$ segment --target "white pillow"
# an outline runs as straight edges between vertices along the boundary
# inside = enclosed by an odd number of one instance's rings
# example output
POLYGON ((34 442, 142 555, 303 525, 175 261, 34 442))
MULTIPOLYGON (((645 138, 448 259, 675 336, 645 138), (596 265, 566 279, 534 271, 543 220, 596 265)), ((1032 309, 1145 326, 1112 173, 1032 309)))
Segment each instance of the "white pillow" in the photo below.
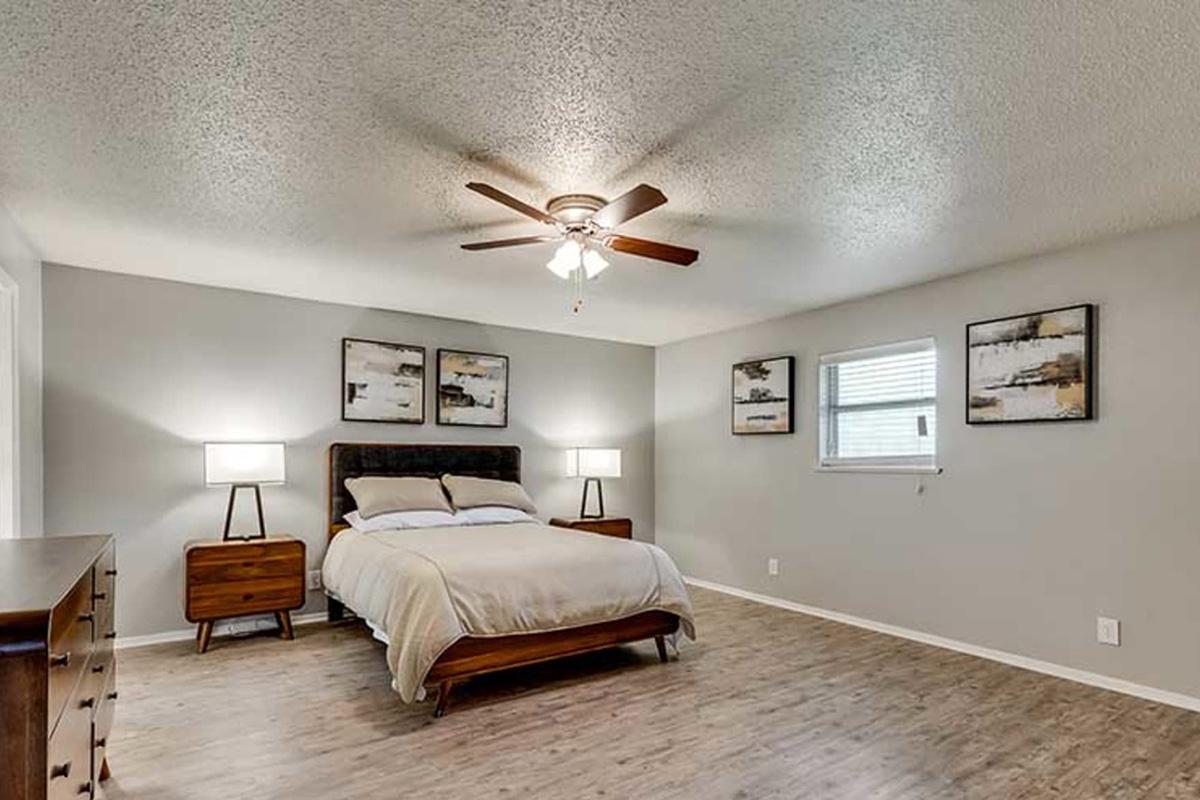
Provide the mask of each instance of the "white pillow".
POLYGON ((450 512, 426 510, 393 512, 375 515, 369 519, 363 519, 357 510, 344 515, 344 520, 354 529, 361 532, 375 532, 384 530, 432 528, 468 524, 450 512))
POLYGON ((463 524, 476 525, 533 522, 538 521, 526 512, 520 509, 503 506, 482 506, 474 508, 460 509, 455 515, 463 524))

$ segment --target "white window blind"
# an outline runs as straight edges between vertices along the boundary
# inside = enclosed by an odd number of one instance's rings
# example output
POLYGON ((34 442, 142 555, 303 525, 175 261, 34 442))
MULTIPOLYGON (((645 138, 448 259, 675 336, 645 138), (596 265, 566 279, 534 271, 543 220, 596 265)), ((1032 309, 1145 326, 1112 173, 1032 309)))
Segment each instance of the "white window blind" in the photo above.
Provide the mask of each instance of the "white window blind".
POLYGON ((932 338, 824 356, 820 360, 820 462, 822 466, 934 466, 936 454, 936 351, 932 338))

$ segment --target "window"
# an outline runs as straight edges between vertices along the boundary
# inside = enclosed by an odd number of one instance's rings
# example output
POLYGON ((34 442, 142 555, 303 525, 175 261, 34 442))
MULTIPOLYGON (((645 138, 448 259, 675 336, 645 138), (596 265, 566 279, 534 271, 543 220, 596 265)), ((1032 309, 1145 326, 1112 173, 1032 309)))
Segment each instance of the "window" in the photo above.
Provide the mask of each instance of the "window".
POLYGON ((936 454, 936 351, 932 338, 822 356, 820 360, 820 465, 828 467, 866 466, 871 467, 934 467, 936 454))

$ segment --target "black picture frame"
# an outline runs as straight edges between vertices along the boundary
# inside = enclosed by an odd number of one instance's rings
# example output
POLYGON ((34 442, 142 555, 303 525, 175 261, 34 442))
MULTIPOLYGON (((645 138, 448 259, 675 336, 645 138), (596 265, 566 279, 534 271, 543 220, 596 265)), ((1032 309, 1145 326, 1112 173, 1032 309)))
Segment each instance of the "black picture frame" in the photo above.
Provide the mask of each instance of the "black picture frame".
POLYGON ((448 348, 439 348, 437 351, 436 390, 434 395, 436 424, 447 426, 492 428, 508 428, 509 403, 510 369, 509 357, 503 354, 489 353, 448 348), (496 423, 452 421, 444 419, 443 396, 447 391, 443 379, 443 359, 448 354, 494 359, 502 361, 504 366, 503 409, 502 421, 496 423))
POLYGON ((977 426, 1084 422, 1096 420, 1096 400, 1098 317, 1096 305, 1091 303, 1081 303, 1032 312, 1028 312, 968 323, 965 327, 964 412, 966 424, 977 426), (1013 419, 972 419, 972 366, 971 361, 972 329, 979 326, 1075 310, 1084 310, 1084 412, 1081 416, 1065 417, 1044 417, 1013 419))
POLYGON ((340 390, 341 420, 347 422, 358 422, 392 424, 423 425, 426 419, 427 354, 426 347, 401 343, 355 337, 343 337, 341 341, 341 377, 340 390), (349 397, 347 373, 347 351, 351 343, 360 343, 401 350, 409 351, 420 354, 421 365, 420 416, 415 419, 401 419, 369 418, 347 415, 347 404, 354 402, 349 397))
POLYGON ((746 360, 736 363, 731 367, 731 383, 730 405, 731 434, 738 436, 747 436, 793 434, 795 429, 795 356, 785 355, 746 360), (751 365, 758 365, 781 361, 786 364, 787 374, 786 380, 787 388, 787 428, 778 430, 739 430, 737 417, 738 403, 736 395, 737 371, 751 365))

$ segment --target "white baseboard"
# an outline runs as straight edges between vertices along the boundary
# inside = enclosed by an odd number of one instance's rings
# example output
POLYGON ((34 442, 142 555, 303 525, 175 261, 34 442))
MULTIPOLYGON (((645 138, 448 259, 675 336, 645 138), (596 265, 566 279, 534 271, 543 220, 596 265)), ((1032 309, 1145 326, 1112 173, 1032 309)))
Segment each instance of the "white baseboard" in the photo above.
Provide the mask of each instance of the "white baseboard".
MULTIPOLYGON (((118 637, 114 644, 115 649, 134 648, 163 643, 192 640, 196 638, 196 627, 140 636, 118 637)), ((262 630, 267 630, 276 628, 276 622, 272 616, 237 619, 218 623, 213 630, 213 637, 244 634, 262 630)), ((327 617, 325 611, 292 616, 292 625, 303 625, 325 621, 327 617)))
POLYGON ((684 580, 689 584, 748 600, 942 648, 1089 685, 1192 711, 1200 711, 1200 698, 1143 685, 1126 680, 1103 675, 901 627, 790 601, 688 576, 684 580))

